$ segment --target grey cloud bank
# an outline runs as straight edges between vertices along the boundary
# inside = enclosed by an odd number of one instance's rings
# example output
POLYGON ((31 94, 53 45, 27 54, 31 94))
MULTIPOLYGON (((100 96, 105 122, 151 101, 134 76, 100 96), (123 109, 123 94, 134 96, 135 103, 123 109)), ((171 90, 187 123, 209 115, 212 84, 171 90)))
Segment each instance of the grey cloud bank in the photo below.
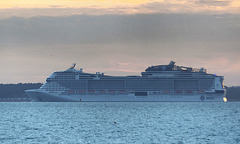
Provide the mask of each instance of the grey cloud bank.
POLYGON ((238 37, 240 32, 240 18, 236 16, 231 18, 231 15, 204 15, 182 14, 162 14, 142 15, 114 15, 92 16, 86 15, 78 16, 80 15, 61 17, 42 17, 24 18, 14 17, 7 19, 0 20, 1 44, 33 44, 56 44, 77 43, 81 44, 98 43, 126 43, 166 42, 170 41, 177 42, 186 42, 186 40, 190 41, 199 42, 204 41, 202 42, 235 41, 239 41, 238 37))
POLYGON ((203 5, 207 6, 205 5, 210 6, 228 6, 231 2, 228 0, 223 1, 225 0, 221 1, 223 0, 219 1, 221 0, 200 0, 193 2, 198 5, 202 5, 205 6, 203 5))
POLYGON ((102 15, 98 16, 82 15, 78 15, 55 17, 45 17, 41 16, 29 18, 12 17, 7 19, 0 19, 0 62, 1 66, 7 68, 0 72, 0 77, 5 83, 14 82, 43 82, 50 73, 56 70, 63 70, 68 67, 71 63, 76 62, 89 72, 102 71, 111 74, 121 75, 130 74, 138 74, 150 65, 167 63, 171 60, 175 60, 177 64, 196 67, 206 67, 210 72, 214 72, 226 76, 226 85, 240 85, 240 69, 238 65, 240 62, 239 53, 240 55, 240 18, 236 15, 224 14, 226 15, 180 14, 139 14, 137 15, 102 15))

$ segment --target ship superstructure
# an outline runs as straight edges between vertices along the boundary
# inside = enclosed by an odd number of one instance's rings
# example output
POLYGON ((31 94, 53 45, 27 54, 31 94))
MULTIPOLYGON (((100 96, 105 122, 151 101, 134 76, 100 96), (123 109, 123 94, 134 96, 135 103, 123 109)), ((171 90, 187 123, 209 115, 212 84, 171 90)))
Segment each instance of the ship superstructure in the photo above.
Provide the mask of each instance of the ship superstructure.
POLYGON ((62 102, 69 101, 223 101, 224 94, 225 92, 223 84, 223 76, 218 76, 215 74, 208 74, 205 68, 195 69, 190 67, 178 66, 174 64, 176 63, 172 61, 167 65, 160 65, 148 67, 145 71, 141 73, 141 76, 109 76, 99 72, 94 73, 85 73, 82 69, 78 70, 74 69, 76 64, 64 71, 58 71, 51 74, 47 79, 45 84, 40 89, 28 90, 26 92, 32 99, 34 101, 55 101, 53 102, 62 101, 62 102))

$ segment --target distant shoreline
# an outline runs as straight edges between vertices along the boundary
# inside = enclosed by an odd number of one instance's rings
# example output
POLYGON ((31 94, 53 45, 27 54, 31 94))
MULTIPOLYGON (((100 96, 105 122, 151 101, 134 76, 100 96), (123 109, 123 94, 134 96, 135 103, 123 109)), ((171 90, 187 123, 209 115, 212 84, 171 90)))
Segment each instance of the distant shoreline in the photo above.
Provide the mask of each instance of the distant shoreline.
POLYGON ((0 100, 0 102, 31 102, 33 101, 29 98, 30 99, 22 100, 0 100))

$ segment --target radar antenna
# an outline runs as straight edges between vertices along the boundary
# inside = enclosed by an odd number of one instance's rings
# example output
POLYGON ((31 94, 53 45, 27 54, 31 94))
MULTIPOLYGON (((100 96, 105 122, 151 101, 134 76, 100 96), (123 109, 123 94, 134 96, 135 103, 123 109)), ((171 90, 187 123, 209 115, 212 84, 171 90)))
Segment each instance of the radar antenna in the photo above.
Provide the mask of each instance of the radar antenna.
POLYGON ((68 69, 74 69, 76 65, 76 63, 73 63, 71 67, 68 69))

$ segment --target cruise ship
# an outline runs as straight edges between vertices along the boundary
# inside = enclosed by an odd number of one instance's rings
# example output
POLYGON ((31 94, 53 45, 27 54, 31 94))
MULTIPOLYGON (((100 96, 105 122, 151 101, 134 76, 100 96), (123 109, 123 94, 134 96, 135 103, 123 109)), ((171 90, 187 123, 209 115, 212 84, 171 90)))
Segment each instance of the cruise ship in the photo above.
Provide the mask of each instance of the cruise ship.
POLYGON ((39 89, 25 90, 26 94, 35 102, 180 102, 184 101, 199 102, 222 102, 225 97, 225 91, 223 83, 224 77, 213 74, 208 74, 205 68, 198 69, 190 67, 180 66, 175 65, 175 61, 171 61, 168 65, 158 65, 149 67, 138 76, 114 76, 106 75, 103 73, 98 72, 94 73, 87 73, 80 69, 79 70, 75 69, 75 64, 67 70, 54 72, 46 79, 46 83, 42 85, 39 89))

